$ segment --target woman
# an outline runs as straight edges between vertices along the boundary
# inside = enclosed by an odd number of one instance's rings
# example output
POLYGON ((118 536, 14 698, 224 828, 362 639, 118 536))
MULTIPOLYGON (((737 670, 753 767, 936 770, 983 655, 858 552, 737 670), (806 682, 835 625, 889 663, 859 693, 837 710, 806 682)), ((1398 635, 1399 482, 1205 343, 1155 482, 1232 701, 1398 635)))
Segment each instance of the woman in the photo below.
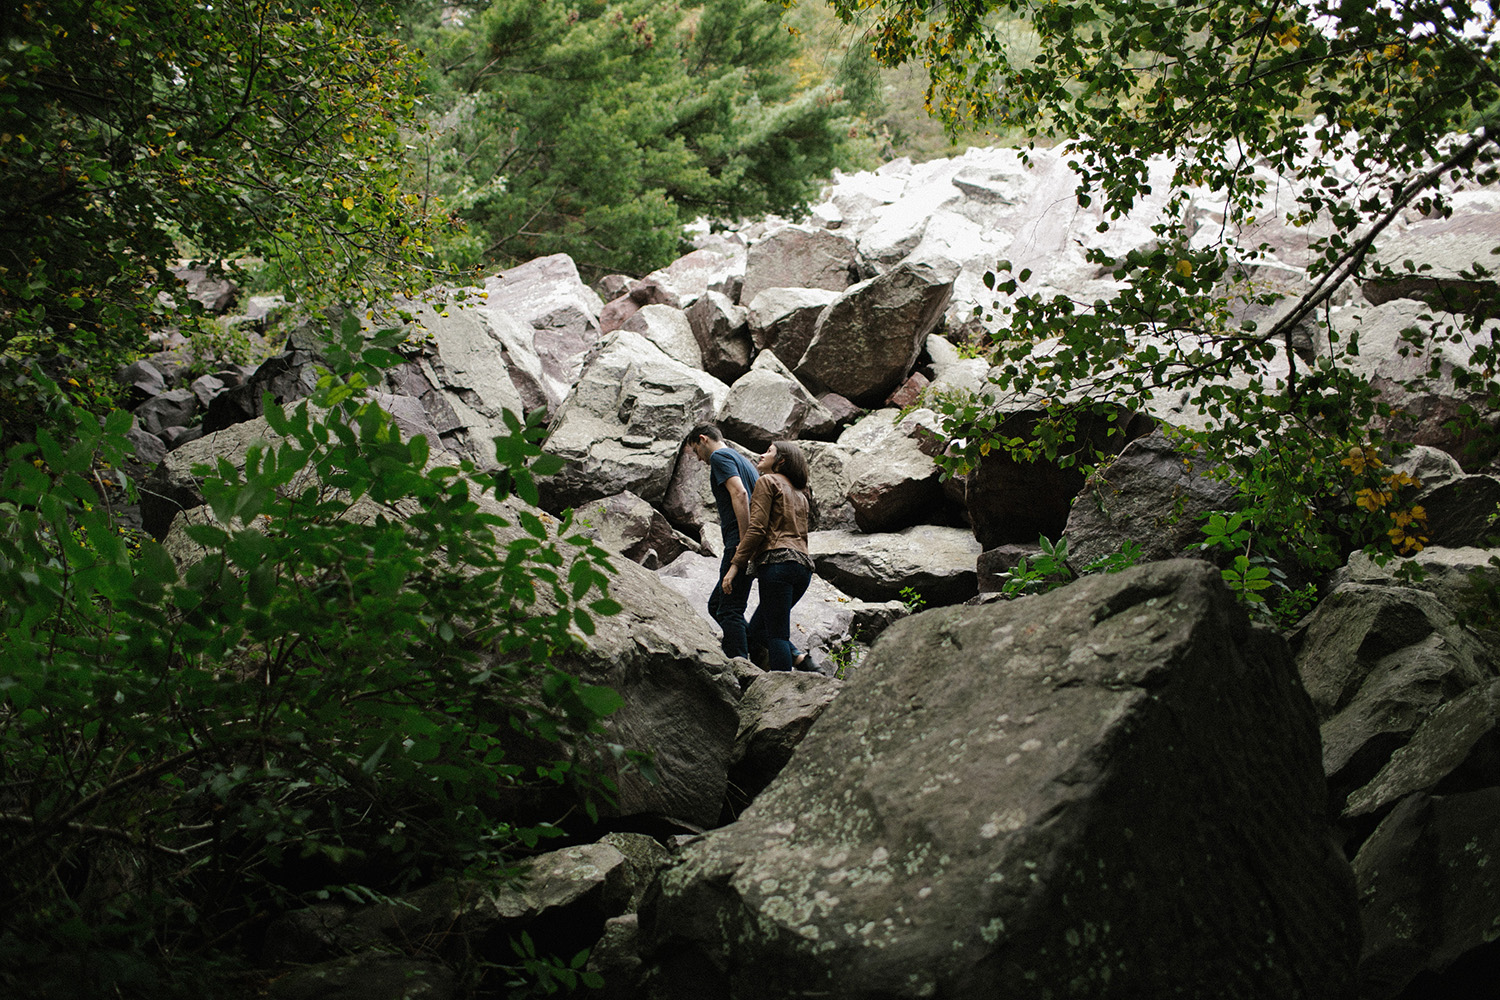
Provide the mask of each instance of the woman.
POLYGON ((749 521, 721 585, 727 595, 732 588, 734 579, 750 562, 759 581, 759 604, 747 628, 751 645, 763 644, 769 651, 768 670, 792 670, 798 654, 790 642, 790 611, 810 585, 813 566, 808 547, 810 508, 807 461, 797 444, 780 440, 772 444, 756 465, 760 476, 751 495, 749 521))

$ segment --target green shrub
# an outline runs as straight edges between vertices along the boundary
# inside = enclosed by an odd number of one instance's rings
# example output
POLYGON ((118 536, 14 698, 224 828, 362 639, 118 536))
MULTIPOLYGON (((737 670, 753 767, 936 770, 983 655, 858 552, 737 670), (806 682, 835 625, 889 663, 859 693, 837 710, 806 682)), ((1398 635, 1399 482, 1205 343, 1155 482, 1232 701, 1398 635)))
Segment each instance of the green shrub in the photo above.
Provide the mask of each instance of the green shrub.
MULTIPOLYGON (((225 459, 198 471, 208 506, 185 531, 197 554, 180 563, 155 540, 129 544, 96 490, 97 469, 122 463, 130 414, 116 411, 103 422, 69 409, 67 438, 39 430, 36 444, 10 448, 0 483, 0 864, 0 954, 85 956, 79 993, 161 993, 151 975, 134 988, 143 962, 159 972, 186 956, 220 952, 279 910, 339 892, 359 899, 397 890, 439 871, 496 863, 552 832, 546 824, 515 825, 496 806, 506 792, 535 782, 576 784, 588 803, 611 790, 580 764, 604 717, 621 703, 614 691, 582 683, 549 664, 601 615, 619 611, 605 590, 612 569, 602 550, 561 524, 505 499, 537 500, 533 475, 557 467, 539 448, 540 428, 506 415, 511 433, 496 439, 499 472, 431 464, 425 438, 402 439, 388 414, 362 396, 400 342, 391 332, 366 342, 350 320, 315 395, 288 413, 267 398, 267 420, 279 441, 250 449, 241 470, 225 459), (554 758, 525 770, 506 756, 515 739, 551 741, 554 758)), ((30 973, 20 972, 0 993, 29 984, 30 973)))

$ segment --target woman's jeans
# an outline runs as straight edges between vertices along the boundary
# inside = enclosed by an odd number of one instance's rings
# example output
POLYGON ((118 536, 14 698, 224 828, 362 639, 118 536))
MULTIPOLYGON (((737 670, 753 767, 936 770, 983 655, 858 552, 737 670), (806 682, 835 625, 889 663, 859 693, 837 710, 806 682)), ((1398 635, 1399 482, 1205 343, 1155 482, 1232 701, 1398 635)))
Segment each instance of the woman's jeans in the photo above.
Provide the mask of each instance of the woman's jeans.
POLYGON ((793 670, 793 647, 790 641, 790 614, 793 607, 806 591, 810 583, 812 571, 802 564, 788 561, 764 565, 757 570, 755 578, 759 581, 759 604, 748 625, 750 645, 764 645, 769 651, 768 670, 793 670))

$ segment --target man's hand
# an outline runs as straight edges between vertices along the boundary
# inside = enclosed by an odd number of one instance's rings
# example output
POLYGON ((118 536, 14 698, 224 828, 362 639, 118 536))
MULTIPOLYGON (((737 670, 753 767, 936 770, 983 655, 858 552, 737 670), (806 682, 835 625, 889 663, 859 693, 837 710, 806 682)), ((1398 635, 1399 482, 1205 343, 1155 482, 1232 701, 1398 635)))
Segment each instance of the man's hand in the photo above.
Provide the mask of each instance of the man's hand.
POLYGON ((738 574, 739 568, 732 564, 726 572, 721 583, 721 588, 726 597, 732 594, 733 582, 738 574))

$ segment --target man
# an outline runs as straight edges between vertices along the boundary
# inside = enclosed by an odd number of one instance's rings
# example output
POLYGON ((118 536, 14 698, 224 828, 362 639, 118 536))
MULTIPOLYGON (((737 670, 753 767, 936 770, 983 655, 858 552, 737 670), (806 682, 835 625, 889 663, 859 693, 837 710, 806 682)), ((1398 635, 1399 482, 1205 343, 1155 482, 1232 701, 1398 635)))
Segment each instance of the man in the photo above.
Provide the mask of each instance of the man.
MULTIPOLYGON (((684 439, 684 449, 709 465, 711 488, 717 505, 723 542, 720 577, 722 581, 749 520, 749 497, 759 476, 753 464, 724 442, 722 434, 715 425, 705 424, 693 428, 684 439)), ((753 579, 740 573, 733 581, 728 595, 718 584, 712 588, 708 601, 708 612, 723 630, 721 645, 726 657, 749 657, 745 612, 753 579)))

